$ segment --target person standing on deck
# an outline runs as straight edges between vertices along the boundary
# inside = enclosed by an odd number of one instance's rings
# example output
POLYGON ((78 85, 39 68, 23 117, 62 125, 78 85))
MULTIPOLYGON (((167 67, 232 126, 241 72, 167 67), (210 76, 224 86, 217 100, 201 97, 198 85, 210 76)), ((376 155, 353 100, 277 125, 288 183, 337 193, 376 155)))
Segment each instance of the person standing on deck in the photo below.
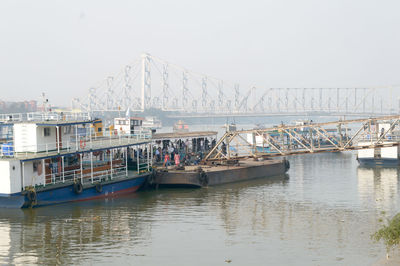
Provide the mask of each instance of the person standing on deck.
POLYGON ((167 166, 170 166, 171 165, 169 153, 166 153, 164 159, 164 165, 167 169, 167 166))
POLYGON ((169 158, 173 161, 174 161, 175 151, 175 149, 173 145, 172 144, 169 150, 169 151, 171 158, 169 158))
POLYGON ((175 161, 175 165, 178 166, 179 166, 180 162, 180 156, 178 152, 176 152, 174 157, 175 161))
POLYGON ((189 139, 186 139, 185 144, 185 153, 187 154, 189 151, 189 146, 190 142, 189 144, 189 139))
POLYGON ((156 161, 159 162, 161 160, 160 149, 159 147, 158 149, 156 149, 155 153, 156 157, 156 161))

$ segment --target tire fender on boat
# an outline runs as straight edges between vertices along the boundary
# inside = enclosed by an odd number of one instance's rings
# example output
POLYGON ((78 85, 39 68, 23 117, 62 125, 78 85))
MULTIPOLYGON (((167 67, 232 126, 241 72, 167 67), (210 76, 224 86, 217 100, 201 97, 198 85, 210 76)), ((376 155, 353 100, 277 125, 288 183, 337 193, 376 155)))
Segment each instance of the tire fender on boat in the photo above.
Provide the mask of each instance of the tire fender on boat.
POLYGON ((208 176, 204 170, 201 170, 199 173, 199 182, 201 185, 202 186, 207 186, 209 181, 209 180, 208 176))
POLYGON ((102 191, 102 184, 101 183, 97 183, 95 186, 96 192, 101 193, 102 191))
POLYGON ((290 163, 285 157, 284 162, 284 164, 286 171, 290 169, 290 163))
POLYGON ((31 206, 35 205, 37 202, 37 195, 35 190, 30 190, 27 192, 27 196, 30 206, 31 206))
POLYGON ((151 174, 149 175, 148 179, 148 183, 151 185, 153 185, 155 181, 157 173, 157 170, 153 169, 151 174))
POLYGON ((74 188, 74 192, 77 194, 81 194, 83 190, 83 187, 81 182, 80 181, 76 181, 78 182, 75 182, 73 188, 74 188))

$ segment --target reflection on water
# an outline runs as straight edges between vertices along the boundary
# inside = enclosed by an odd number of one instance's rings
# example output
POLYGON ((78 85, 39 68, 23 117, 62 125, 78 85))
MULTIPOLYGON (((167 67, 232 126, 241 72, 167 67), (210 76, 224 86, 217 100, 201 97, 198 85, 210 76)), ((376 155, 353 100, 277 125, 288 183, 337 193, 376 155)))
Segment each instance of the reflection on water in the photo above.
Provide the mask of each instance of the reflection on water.
POLYGON ((388 210, 397 208, 398 202, 395 200, 398 194, 398 190, 399 168, 395 167, 389 167, 385 168, 379 167, 372 168, 362 167, 357 167, 358 185, 361 202, 367 206, 376 205, 377 209, 382 210, 388 210))
POLYGON ((389 217, 396 213, 399 202, 398 191, 399 168, 360 168, 351 152, 300 156, 289 158, 292 167, 287 175, 201 189, 161 189, 157 191, 144 191, 121 198, 55 206, 26 210, 0 210, 0 264, 93 264, 182 265, 223 265, 227 259, 232 260, 232 265, 367 265, 377 260, 384 250, 381 244, 372 242, 369 237, 380 225, 379 219, 389 217))

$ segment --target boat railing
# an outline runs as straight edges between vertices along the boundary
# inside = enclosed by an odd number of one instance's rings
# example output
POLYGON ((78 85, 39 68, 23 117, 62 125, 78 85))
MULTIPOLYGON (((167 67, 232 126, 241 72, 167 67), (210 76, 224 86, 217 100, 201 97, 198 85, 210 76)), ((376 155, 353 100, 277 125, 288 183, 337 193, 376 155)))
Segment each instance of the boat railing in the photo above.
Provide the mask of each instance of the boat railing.
POLYGON ((374 134, 375 135, 366 135, 358 139, 358 142, 375 142, 379 140, 380 140, 383 142, 400 142, 400 135, 392 135, 388 134, 383 138, 382 139, 374 134))
POLYGON ((38 112, 18 113, 0 114, 0 122, 11 122, 32 121, 85 121, 90 120, 90 114, 86 112, 74 112, 67 111, 63 112, 38 112))
POLYGON ((63 171, 59 171, 54 173, 45 174, 44 178, 45 182, 42 186, 54 185, 64 183, 81 182, 82 184, 99 183, 110 180, 119 179, 123 178, 128 177, 128 173, 127 168, 124 164, 124 166, 119 166, 115 166, 111 169, 109 169, 98 171, 93 171, 89 168, 80 169, 76 169, 62 172, 63 171))
POLYGON ((26 120, 31 121, 81 121, 85 121, 90 120, 90 114, 86 112, 30 112, 26 114, 26 120))
POLYGON ((55 155, 62 152, 76 152, 105 149, 126 145, 133 145, 139 142, 151 139, 151 134, 139 133, 137 134, 121 135, 112 135, 105 137, 104 136, 98 137, 90 135, 88 136, 73 136, 68 140, 64 140, 59 143, 57 142, 51 142, 32 145, 9 143, 0 144, 0 157, 27 157, 44 154, 49 155, 55 155))
POLYGON ((10 122, 16 122, 23 121, 23 114, 21 113, 12 113, 8 114, 0 114, 0 122, 5 122, 3 123, 10 122))

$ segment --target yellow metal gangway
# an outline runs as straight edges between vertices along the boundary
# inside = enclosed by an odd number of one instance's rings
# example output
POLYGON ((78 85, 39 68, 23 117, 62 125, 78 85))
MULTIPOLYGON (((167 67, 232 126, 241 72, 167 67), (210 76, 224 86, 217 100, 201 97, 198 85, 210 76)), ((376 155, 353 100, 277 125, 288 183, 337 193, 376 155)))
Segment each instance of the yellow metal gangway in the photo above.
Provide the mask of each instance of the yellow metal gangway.
POLYGON ((226 132, 219 140, 209 153, 204 157, 203 162, 226 160, 233 160, 245 158, 271 157, 324 152, 334 152, 385 147, 398 146, 400 142, 400 115, 362 119, 343 120, 321 123, 315 123, 311 121, 294 125, 280 125, 268 128, 232 131, 226 132))

